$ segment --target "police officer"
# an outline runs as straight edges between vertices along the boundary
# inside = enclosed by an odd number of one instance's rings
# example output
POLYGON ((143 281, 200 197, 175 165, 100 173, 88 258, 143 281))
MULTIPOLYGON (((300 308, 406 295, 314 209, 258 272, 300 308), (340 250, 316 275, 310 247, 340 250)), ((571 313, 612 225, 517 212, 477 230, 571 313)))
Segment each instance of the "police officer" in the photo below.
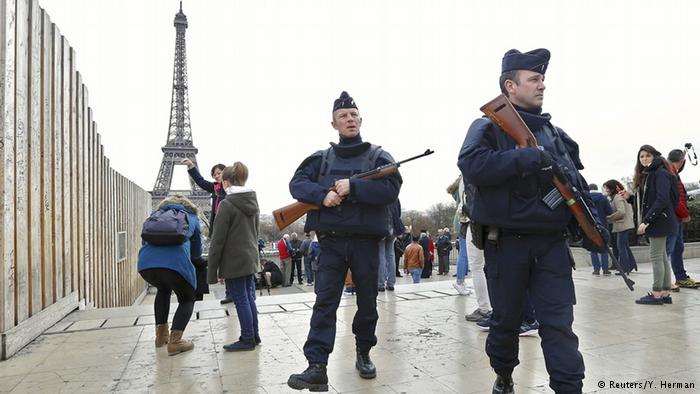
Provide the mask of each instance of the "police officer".
POLYGON ((356 368, 362 378, 370 379, 376 377, 376 370, 369 356, 369 351, 377 342, 375 332, 378 315, 376 307, 378 272, 378 241, 388 235, 388 205, 397 199, 402 181, 398 172, 381 179, 372 180, 351 178, 351 176, 394 161, 392 157, 378 146, 363 141, 359 131, 363 120, 354 101, 345 91, 333 104, 332 125, 339 133, 339 143, 332 143, 330 148, 318 151, 304 160, 296 171, 290 183, 290 192, 295 199, 320 206, 319 210, 308 212, 304 231, 315 230, 318 235, 321 251, 316 278, 316 298, 310 323, 310 330, 303 351, 310 365, 303 373, 291 375, 287 384, 294 389, 309 389, 313 391, 328 391, 326 368, 329 355, 333 350, 336 331, 336 312, 342 295, 346 272, 351 269, 356 289, 358 309, 353 320, 352 328, 356 339, 356 368))
POLYGON ((484 228, 485 271, 493 310, 493 320, 486 343, 486 351, 497 376, 493 393, 513 393, 512 371, 518 363, 518 335, 523 316, 524 299, 529 292, 540 325, 539 331, 551 388, 558 393, 581 393, 584 374, 584 362, 578 348, 578 339, 572 330, 575 296, 572 278, 572 260, 564 231, 572 223, 572 216, 564 202, 548 205, 541 199, 553 190, 552 176, 566 176, 573 185, 587 194, 587 184, 578 171, 583 168, 576 143, 561 129, 552 125, 550 115, 542 112, 545 74, 550 57, 548 49, 538 49, 523 53, 514 49, 505 54, 502 61, 501 90, 509 99, 542 146, 535 148, 515 149, 515 142, 486 117, 475 120, 470 127, 459 155, 458 165, 466 181, 476 186, 477 190, 473 203, 472 219, 484 228))

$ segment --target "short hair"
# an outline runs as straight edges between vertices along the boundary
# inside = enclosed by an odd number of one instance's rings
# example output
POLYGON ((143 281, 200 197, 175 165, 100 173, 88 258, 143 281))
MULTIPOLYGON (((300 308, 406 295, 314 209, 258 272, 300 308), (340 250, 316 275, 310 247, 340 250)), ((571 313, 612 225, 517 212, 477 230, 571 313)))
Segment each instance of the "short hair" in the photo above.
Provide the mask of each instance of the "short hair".
POLYGON ((685 155, 683 151, 679 149, 674 149, 669 152, 668 157, 667 157, 670 162, 675 162, 673 163, 681 162, 684 158, 685 155))
POLYGON ((412 241, 416 242, 420 240, 418 239, 420 239, 418 235, 412 235, 411 240, 412 238, 412 241))
POLYGON ((500 88, 502 93, 508 96, 508 93, 505 87, 505 84, 506 80, 511 80, 517 84, 518 82, 518 74, 519 70, 510 70, 512 71, 507 71, 501 74, 499 81, 500 88))
POLYGON ((210 172, 212 177, 214 177, 214 173, 216 169, 220 169, 218 170, 222 171, 225 169, 225 165, 223 164, 216 164, 216 165, 212 167, 211 172, 210 172))
POLYGON ((241 162, 236 162, 231 166, 224 168, 222 175, 222 180, 225 180, 231 183, 232 185, 241 186, 245 185, 248 178, 248 169, 246 165, 241 162))
POLYGON ((593 190, 597 191, 598 189, 598 188, 597 184, 593 183, 592 183, 588 185, 589 189, 589 190, 593 191, 593 190))

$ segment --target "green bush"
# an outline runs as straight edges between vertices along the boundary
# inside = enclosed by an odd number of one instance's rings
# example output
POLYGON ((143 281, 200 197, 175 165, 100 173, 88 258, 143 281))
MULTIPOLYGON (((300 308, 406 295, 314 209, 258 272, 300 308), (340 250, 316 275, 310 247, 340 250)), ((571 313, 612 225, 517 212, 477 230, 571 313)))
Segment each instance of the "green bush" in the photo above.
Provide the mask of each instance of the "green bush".
POLYGON ((685 242, 700 242, 700 200, 688 201, 688 205, 690 212, 691 218, 690 222, 686 224, 684 234, 684 238, 685 242))

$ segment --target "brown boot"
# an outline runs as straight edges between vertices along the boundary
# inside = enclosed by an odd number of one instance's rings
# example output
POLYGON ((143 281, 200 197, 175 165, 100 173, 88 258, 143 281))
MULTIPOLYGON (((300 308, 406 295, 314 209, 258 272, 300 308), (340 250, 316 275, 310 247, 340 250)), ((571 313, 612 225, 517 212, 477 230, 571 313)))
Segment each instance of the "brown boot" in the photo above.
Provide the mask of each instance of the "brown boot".
POLYGON ((156 330, 155 345, 156 349, 157 348, 161 347, 167 344, 168 344, 169 338, 169 334, 168 325, 166 324, 155 325, 156 330))
POLYGON ((169 342, 167 345, 168 354, 171 356, 184 352, 192 350, 194 348, 194 344, 190 341, 182 340, 183 331, 179 330, 172 330, 170 333, 170 337, 169 342))

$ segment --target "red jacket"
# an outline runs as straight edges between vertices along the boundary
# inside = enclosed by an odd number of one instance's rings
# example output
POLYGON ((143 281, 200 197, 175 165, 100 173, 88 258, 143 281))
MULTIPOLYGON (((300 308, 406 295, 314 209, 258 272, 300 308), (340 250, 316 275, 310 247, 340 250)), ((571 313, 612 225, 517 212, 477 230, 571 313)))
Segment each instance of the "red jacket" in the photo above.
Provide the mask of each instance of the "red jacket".
POLYGON ((281 239, 278 243, 278 247, 279 255, 280 259, 286 259, 290 257, 289 250, 288 252, 287 246, 284 239, 281 239))
POLYGON ((680 219, 689 218, 690 214, 687 204, 686 197, 686 191, 678 173, 675 166, 671 166, 673 170, 673 172, 677 179, 678 184, 679 196, 679 200, 677 205, 675 208, 675 213, 677 218, 680 219))

